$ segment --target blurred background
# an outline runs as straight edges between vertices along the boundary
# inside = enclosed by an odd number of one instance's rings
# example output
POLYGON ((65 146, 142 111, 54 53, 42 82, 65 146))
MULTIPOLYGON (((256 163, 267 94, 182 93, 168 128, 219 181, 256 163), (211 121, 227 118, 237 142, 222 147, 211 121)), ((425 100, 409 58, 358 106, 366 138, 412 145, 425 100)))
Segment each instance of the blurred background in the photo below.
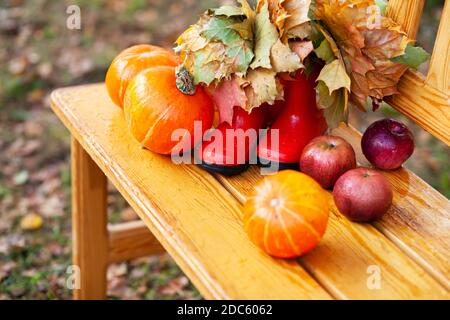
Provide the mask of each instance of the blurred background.
MULTIPOLYGON (((230 1, 208 0, 83 0, 76 1, 26 0, 0 0, 0 299, 71 299, 71 293, 65 286, 67 267, 71 264, 70 211, 70 135, 49 108, 49 93, 58 87, 103 81, 106 70, 115 55, 128 46, 139 43, 149 43, 171 47, 178 34, 195 21, 202 11, 230 1), (70 30, 66 27, 67 7, 75 4, 81 8, 81 30, 70 30)), ((111 266, 108 271, 108 296, 113 299, 200 299, 199 293, 168 256, 140 259, 111 266)), ((406 122, 415 134, 417 150, 406 166, 449 198, 450 196, 450 177, 449 148, 410 122, 388 106, 384 106, 379 112, 363 114, 356 112, 351 115, 351 123, 361 130, 379 118, 392 117, 406 122)), ((444 0, 427 0, 418 41, 428 52, 432 51, 444 0)), ((108 210, 110 223, 135 220, 137 216, 113 187, 109 185, 108 210)), ((426 72, 427 64, 420 70, 426 72)))

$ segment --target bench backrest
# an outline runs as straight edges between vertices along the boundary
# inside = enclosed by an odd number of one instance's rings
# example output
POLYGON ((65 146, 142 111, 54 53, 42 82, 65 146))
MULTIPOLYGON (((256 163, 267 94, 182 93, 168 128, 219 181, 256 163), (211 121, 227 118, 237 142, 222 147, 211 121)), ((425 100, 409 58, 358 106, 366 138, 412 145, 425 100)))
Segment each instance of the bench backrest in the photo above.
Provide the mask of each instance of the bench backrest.
MULTIPOLYGON (((449 96, 450 88, 450 0, 446 0, 442 14, 428 73, 426 76, 413 70, 409 70, 402 79, 398 87, 400 94, 390 97, 386 101, 397 110, 411 119, 423 128, 445 143, 450 146, 450 100, 449 96)), ((415 39, 419 27, 425 0, 390 0, 387 9, 387 14, 403 26, 404 29, 412 39, 415 39)))

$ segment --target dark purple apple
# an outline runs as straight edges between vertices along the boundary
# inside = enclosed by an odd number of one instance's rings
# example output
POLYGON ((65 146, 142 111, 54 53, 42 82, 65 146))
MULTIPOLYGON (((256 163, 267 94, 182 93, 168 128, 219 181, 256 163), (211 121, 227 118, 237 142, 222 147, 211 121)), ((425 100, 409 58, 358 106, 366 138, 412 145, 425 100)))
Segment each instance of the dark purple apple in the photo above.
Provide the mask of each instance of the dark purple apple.
POLYGON ((380 218, 386 213, 392 204, 393 196, 392 187, 386 178, 379 172, 373 169, 365 168, 357 168, 347 172, 338 179, 334 187, 333 194, 335 203, 340 212, 346 216, 351 220, 359 222, 370 222, 380 218))
POLYGON ((332 188, 339 177, 347 171, 356 167, 356 162, 355 153, 351 145, 342 138, 334 136, 319 136, 311 141, 303 150, 300 160, 300 170, 314 179, 324 188, 328 189, 332 188))
POLYGON ((363 153, 372 165, 378 168, 386 170, 393 170, 398 168, 413 154, 415 146, 413 136, 410 130, 401 122, 391 119, 384 119, 375 122, 367 128, 363 136, 361 143, 363 153))

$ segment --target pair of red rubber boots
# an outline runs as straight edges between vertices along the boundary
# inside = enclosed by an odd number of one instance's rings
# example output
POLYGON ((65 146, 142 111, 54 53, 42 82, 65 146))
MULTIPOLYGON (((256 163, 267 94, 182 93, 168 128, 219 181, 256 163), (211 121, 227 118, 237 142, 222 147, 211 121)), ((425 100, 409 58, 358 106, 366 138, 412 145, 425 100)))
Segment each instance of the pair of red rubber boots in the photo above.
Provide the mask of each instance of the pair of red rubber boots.
POLYGON ((258 163, 263 166, 280 170, 287 169, 298 169, 300 156, 303 149, 313 138, 322 134, 326 131, 327 127, 323 114, 317 107, 314 87, 315 77, 307 77, 301 72, 295 78, 284 82, 285 100, 277 102, 272 106, 266 105, 253 109, 250 114, 238 106, 234 108, 232 123, 222 122, 206 141, 195 152, 196 159, 200 166, 209 171, 221 173, 225 175, 233 175, 238 174, 246 170, 250 164, 258 163))

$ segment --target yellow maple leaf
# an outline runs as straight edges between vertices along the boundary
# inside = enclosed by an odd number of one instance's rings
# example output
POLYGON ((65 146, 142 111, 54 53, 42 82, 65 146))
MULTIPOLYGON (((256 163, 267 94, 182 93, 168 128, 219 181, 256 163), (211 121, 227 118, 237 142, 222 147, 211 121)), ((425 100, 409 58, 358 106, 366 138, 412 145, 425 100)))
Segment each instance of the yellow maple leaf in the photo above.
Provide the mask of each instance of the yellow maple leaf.
POLYGON ((277 73, 282 72, 293 72, 303 67, 302 63, 300 59, 299 55, 292 51, 288 44, 284 44, 278 39, 276 43, 272 46, 271 51, 271 62, 273 70, 277 73))
POLYGON ((20 226, 22 230, 29 231, 35 230, 40 229, 43 223, 43 220, 41 216, 35 213, 30 213, 26 215, 20 220, 20 226))
POLYGON ((308 15, 311 3, 311 0, 285 0, 284 7, 288 14, 288 16, 285 22, 284 28, 287 30, 297 27, 309 21, 310 21, 308 15))
POLYGON ((323 67, 321 71, 317 80, 322 81, 327 85, 330 94, 337 90, 341 88, 345 88, 350 91, 351 82, 350 78, 346 72, 345 67, 338 58, 334 60, 334 61, 330 63, 323 67))
POLYGON ((268 69, 260 68, 254 70, 250 70, 245 78, 240 80, 241 86, 244 90, 247 97, 247 102, 245 106, 240 106, 249 112, 254 108, 261 106, 264 103, 273 104, 275 101, 283 98, 283 91, 277 78, 276 77, 276 72, 268 69))

